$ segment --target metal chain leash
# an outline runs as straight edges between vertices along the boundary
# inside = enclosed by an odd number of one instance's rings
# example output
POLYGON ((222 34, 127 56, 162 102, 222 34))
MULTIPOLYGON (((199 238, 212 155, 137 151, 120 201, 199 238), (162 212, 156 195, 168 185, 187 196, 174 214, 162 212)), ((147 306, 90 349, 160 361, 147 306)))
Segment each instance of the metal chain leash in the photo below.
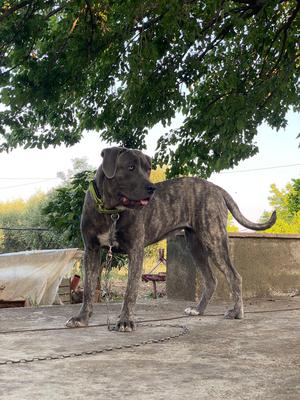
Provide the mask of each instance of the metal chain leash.
POLYGON ((118 346, 106 347, 102 349, 96 350, 85 351, 74 353, 60 354, 56 355, 40 356, 29 358, 25 358, 14 360, 10 360, 0 361, 0 366, 12 365, 21 364, 27 364, 35 362, 61 360, 71 358, 102 354, 118 350, 122 350, 131 349, 139 347, 146 345, 151 344, 163 343, 180 337, 185 335, 189 333, 189 329, 184 325, 158 324, 141 324, 138 326, 144 327, 148 327, 153 328, 158 327, 175 328, 180 329, 179 333, 157 339, 150 339, 131 344, 119 345, 118 346))
POLYGON ((110 280, 110 274, 112 267, 113 256, 112 249, 114 245, 116 233, 116 226, 117 222, 119 219, 119 214, 113 214, 112 213, 111 218, 113 222, 110 228, 109 233, 109 248, 107 252, 105 264, 104 269, 105 267, 104 284, 104 296, 106 305, 107 313, 107 327, 109 331, 112 331, 113 329, 110 322, 110 310, 109 305, 111 293, 110 280))
POLYGON ((111 292, 110 281, 110 276, 112 261, 112 247, 110 246, 106 256, 105 268, 104 281, 104 295, 107 313, 107 327, 109 331, 113 330, 111 326, 110 319, 110 310, 109 305, 111 292))

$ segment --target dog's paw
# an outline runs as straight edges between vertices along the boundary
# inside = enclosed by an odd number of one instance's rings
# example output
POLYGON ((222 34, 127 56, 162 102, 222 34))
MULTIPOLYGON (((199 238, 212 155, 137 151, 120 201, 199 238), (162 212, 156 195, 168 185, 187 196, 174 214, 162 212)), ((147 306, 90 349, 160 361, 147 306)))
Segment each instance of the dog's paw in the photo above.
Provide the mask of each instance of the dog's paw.
POLYGON ((224 318, 227 319, 242 319, 244 318, 244 314, 243 310, 239 310, 231 309, 227 311, 226 311, 224 315, 224 318))
POLYGON ((184 312, 187 315, 192 316, 196 316, 201 315, 199 311, 195 308, 193 307, 189 307, 185 309, 184 312))
POLYGON ((79 317, 72 317, 65 323, 66 327, 71 328, 75 328, 84 327, 88 325, 88 321, 79 317))
POLYGON ((127 318, 120 318, 115 327, 115 330, 119 332, 131 332, 136 330, 136 326, 135 322, 131 319, 127 318))

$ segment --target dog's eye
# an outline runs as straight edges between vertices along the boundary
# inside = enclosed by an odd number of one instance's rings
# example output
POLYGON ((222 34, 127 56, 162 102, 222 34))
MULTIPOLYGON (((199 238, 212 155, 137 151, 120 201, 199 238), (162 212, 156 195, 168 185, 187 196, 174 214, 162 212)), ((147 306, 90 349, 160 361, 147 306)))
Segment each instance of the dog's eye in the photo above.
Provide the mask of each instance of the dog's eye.
POLYGON ((129 171, 133 171, 135 168, 135 166, 133 165, 129 165, 128 169, 129 171))

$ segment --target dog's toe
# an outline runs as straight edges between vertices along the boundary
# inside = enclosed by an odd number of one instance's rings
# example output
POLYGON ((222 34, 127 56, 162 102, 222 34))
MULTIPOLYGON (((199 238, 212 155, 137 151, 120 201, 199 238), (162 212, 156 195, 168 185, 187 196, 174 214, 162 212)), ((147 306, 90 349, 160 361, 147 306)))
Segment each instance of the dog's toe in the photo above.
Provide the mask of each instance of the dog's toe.
POLYGON ((135 330, 136 330, 136 326, 134 322, 135 321, 129 320, 120 320, 116 325, 115 330, 121 332, 131 332, 135 330))
POLYGON ((226 312, 225 311, 224 318, 227 319, 243 319, 244 315, 243 310, 239 310, 231 309, 226 312))
POLYGON ((87 326, 87 322, 84 321, 78 318, 74 317, 71 317, 66 323, 66 327, 71 328, 77 328, 87 326))
POLYGON ((196 316, 200 315, 200 313, 196 308, 192 307, 189 307, 185 309, 184 312, 187 315, 192 316, 196 316))
POLYGON ((117 329, 116 330, 120 332, 125 332, 125 328, 124 325, 120 324, 122 325, 117 326, 117 329))

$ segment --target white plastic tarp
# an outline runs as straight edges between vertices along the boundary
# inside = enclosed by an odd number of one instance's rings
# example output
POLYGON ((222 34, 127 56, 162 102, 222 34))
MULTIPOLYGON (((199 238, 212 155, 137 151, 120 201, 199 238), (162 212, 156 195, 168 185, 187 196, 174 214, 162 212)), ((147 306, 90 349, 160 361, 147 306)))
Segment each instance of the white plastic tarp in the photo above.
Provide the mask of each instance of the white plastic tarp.
POLYGON ((37 305, 46 305, 53 304, 60 283, 63 277, 69 274, 76 261, 82 258, 83 252, 75 247, 71 249, 47 250, 30 251, 14 253, 0 254, 0 300, 4 300, 8 301, 21 299, 26 300, 27 303, 37 305))

